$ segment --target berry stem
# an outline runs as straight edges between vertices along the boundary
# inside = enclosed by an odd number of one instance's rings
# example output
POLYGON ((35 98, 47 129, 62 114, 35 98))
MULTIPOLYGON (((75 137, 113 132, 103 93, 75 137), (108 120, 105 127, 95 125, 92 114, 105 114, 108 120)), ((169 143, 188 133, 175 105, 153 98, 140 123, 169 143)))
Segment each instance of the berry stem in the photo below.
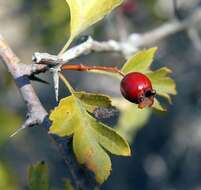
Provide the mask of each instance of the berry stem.
POLYGON ((86 66, 82 64, 79 65, 63 65, 61 69, 64 70, 72 70, 83 71, 98 70, 109 72, 116 73, 122 76, 123 78, 125 75, 121 70, 116 67, 112 67, 98 66, 86 66))

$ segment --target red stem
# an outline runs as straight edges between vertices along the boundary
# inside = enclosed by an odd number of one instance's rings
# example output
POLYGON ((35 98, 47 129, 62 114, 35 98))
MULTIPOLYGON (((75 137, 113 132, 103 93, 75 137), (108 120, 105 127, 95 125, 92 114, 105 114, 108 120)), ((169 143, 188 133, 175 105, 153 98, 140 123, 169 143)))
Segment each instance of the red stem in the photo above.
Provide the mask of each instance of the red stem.
POLYGON ((98 66, 86 66, 82 64, 78 65, 64 65, 62 66, 62 70, 72 70, 83 71, 96 70, 100 70, 108 72, 117 73, 124 77, 125 75, 121 70, 116 67, 112 67, 98 66))

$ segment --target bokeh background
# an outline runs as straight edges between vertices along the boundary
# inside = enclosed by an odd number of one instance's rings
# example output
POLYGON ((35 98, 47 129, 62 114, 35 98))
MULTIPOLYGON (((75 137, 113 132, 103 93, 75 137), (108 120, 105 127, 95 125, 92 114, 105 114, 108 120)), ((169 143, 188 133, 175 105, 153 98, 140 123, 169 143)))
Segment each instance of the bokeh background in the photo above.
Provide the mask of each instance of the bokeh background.
MULTIPOLYGON (((166 66, 173 70, 172 76, 177 84, 178 95, 173 98, 173 104, 169 105, 167 113, 152 112, 147 121, 141 126, 132 127, 132 158, 126 158, 112 157, 113 163, 113 170, 109 180, 100 188, 104 190, 180 190, 201 190, 201 63, 201 41, 190 36, 186 30, 169 36, 153 45, 160 47, 154 64, 154 68, 166 66)), ((9 139, 9 135, 25 120, 26 108, 14 83, 1 62, 0 67, 0 190, 27 190, 27 168, 38 161, 45 160, 48 164, 51 177, 51 184, 62 189, 63 181, 69 174, 59 153, 49 140, 46 134, 40 127, 24 130, 14 137, 9 139)), ((37 51, 56 54, 66 42, 68 35, 69 12, 65 0, 0 0, 0 32, 7 40, 18 56, 26 63, 31 63, 31 55, 37 51)), ((145 32, 160 26, 175 17, 172 0, 130 0, 130 5, 115 11, 109 16, 88 30, 84 35, 91 35, 98 40, 105 40, 110 39, 123 40, 125 36, 131 33, 145 32)), ((76 72, 66 72, 66 76, 77 90, 81 90, 105 93, 115 97, 119 97, 119 81, 106 76, 76 72)), ((74 63, 82 63, 90 65, 98 65, 119 66, 125 61, 121 55, 113 53, 93 53, 74 61, 74 63)), ((53 88, 51 75, 46 74, 40 76, 51 83, 48 85, 33 82, 37 92, 44 106, 50 111, 56 105, 53 88)), ((201 6, 201 0, 178 0, 179 18, 181 20, 189 16, 193 11, 201 6)), ((67 93, 62 85, 60 97, 65 97, 67 93)), ((114 126, 117 121, 113 118, 111 122, 114 126)), ((83 39, 78 39, 74 44, 79 43, 83 39)), ((195 29, 200 33, 199 26, 195 29)))

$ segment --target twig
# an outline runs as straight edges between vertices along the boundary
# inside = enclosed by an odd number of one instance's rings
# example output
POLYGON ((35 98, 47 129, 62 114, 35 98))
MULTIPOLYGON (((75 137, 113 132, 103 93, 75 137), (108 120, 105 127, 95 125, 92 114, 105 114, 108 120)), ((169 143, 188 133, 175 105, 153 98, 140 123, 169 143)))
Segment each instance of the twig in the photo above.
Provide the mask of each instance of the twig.
POLYGON ((121 70, 116 67, 112 67, 98 66, 88 66, 81 64, 79 65, 63 65, 61 69, 62 70, 72 70, 83 71, 98 70, 108 72, 116 73, 122 76, 123 78, 125 75, 121 70))
MULTIPOLYGON (((17 57, 7 44, 0 34, 0 59, 5 65, 15 81, 17 86, 21 93, 22 97, 26 104, 28 110, 27 119, 23 125, 22 128, 30 127, 34 125, 40 125, 48 132, 48 130, 51 125, 51 123, 48 118, 48 114, 42 105, 32 86, 28 77, 30 74, 36 72, 37 68, 36 70, 32 70, 32 66, 21 63, 20 59, 17 57)), ((94 189, 98 187, 93 176, 92 177, 90 172, 80 166, 77 162, 72 149, 72 138, 61 138, 55 135, 50 135, 56 144, 64 159, 72 176, 73 181, 76 188, 77 189, 90 190, 94 189)), ((46 69, 46 66, 40 65, 41 68, 46 69)))
POLYGON ((146 47, 156 43, 156 42, 166 38, 168 36, 184 30, 188 29, 193 26, 199 26, 201 22, 201 9, 197 8, 189 17, 182 21, 175 19, 164 24, 159 27, 148 32, 142 34, 138 34, 134 33, 128 36, 127 40, 122 42, 114 41, 116 40, 111 40, 103 42, 99 42, 94 40, 90 37, 87 41, 66 51, 63 55, 58 56, 54 55, 51 55, 47 53, 42 53, 36 52, 33 56, 33 64, 45 64, 53 67, 57 65, 61 66, 70 62, 70 61, 83 55, 87 55, 93 51, 98 52, 115 52, 122 53, 125 58, 130 56, 140 48, 146 47))
POLYGON ((97 52, 112 51, 117 52, 121 51, 121 48, 119 43, 115 41, 111 40, 106 42, 98 42, 89 37, 88 40, 81 44, 72 48, 67 51, 62 55, 61 56, 51 55, 47 53, 40 53, 38 52, 34 53, 33 58, 32 56, 33 63, 38 64, 44 64, 52 66, 61 65, 68 63, 69 61, 74 59, 82 55, 84 55, 88 54, 93 51, 97 52))

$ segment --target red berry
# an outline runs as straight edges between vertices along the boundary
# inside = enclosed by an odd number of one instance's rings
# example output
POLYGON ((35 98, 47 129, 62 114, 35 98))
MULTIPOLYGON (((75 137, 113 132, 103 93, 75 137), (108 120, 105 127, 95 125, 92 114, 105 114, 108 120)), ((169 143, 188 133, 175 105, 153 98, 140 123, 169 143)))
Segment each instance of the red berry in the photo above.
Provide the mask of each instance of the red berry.
POLYGON ((138 108, 143 108, 147 106, 150 107, 153 105, 154 99, 154 98, 156 94, 155 90, 153 90, 151 82, 148 77, 141 73, 137 72, 133 72, 128 74, 122 79, 121 84, 121 92, 124 97, 131 102, 138 104, 139 104, 138 108))

